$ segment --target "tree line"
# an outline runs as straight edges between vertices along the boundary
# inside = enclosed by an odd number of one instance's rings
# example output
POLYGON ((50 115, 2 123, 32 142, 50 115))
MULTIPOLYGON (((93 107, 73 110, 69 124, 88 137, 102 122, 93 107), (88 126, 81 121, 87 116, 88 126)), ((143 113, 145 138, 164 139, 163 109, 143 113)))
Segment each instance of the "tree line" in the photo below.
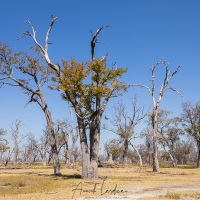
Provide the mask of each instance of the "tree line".
MULTIPOLYGON (((75 58, 68 60, 62 59, 61 64, 52 61, 48 52, 50 43, 49 38, 54 24, 58 17, 51 16, 51 21, 44 40, 44 45, 38 42, 35 29, 31 22, 27 21, 31 31, 25 31, 19 39, 21 39, 25 36, 30 37, 35 45, 30 48, 35 52, 34 56, 22 51, 18 52, 14 52, 7 43, 0 43, 0 87, 5 85, 19 87, 30 99, 26 105, 36 102, 43 112, 46 122, 46 128, 43 136, 39 144, 31 135, 25 137, 29 137, 29 150, 32 145, 42 159, 46 162, 45 152, 49 151, 50 160, 52 160, 55 175, 60 175, 60 154, 61 148, 64 153, 66 160, 66 164, 71 158, 72 154, 75 155, 75 143, 78 137, 80 141, 82 168, 82 178, 98 178, 99 146, 102 121, 102 117, 108 103, 113 97, 119 97, 123 91, 127 91, 131 87, 141 87, 147 89, 152 98, 153 110, 152 112, 145 113, 143 109, 137 107, 137 100, 135 99, 133 103, 133 112, 131 118, 126 115, 124 105, 120 104, 115 108, 115 117, 110 122, 114 127, 111 131, 119 135, 121 144, 123 142, 123 166, 127 167, 128 148, 130 144, 135 150, 140 158, 140 163, 142 159, 141 153, 131 140, 135 138, 135 126, 147 117, 149 125, 144 136, 149 138, 149 145, 151 142, 153 171, 159 172, 158 147, 158 142, 167 152, 175 165, 176 159, 173 150, 174 146, 169 141, 171 136, 165 136, 170 132, 172 137, 179 136, 179 129, 175 130, 173 125, 179 122, 173 119, 167 121, 161 120, 167 113, 159 109, 161 101, 166 91, 170 90, 181 95, 180 92, 170 85, 170 81, 179 72, 180 66, 173 73, 169 69, 167 61, 160 61, 150 68, 151 72, 151 86, 147 86, 142 84, 128 84, 119 80, 129 69, 117 67, 114 63, 111 67, 107 65, 107 54, 101 58, 95 57, 95 50, 96 46, 99 42, 98 37, 103 30, 109 27, 109 25, 101 26, 96 32, 92 34, 90 45, 91 49, 91 61, 77 62, 75 58), (76 117, 76 122, 72 122, 71 128, 63 121, 54 122, 47 102, 43 91, 44 85, 48 85, 49 89, 56 90, 60 92, 63 100, 69 102, 72 109, 76 117), (155 95, 155 70, 159 67, 164 67, 165 71, 165 76, 159 92, 157 101, 155 95), (69 148, 69 134, 72 138, 72 149, 69 148)), ((183 113, 181 120, 185 131, 193 137, 199 150, 198 114, 192 109, 196 110, 199 104, 194 108, 189 102, 183 105, 183 113)), ((14 143, 13 158, 16 162, 20 140, 18 135, 21 121, 17 120, 11 127, 14 143)), ((3 135, 5 131, 2 128, 0 134, 3 135)), ((4 144, 6 150, 5 139, 0 145, 4 144)), ((199 165, 200 155, 198 158, 198 167, 199 165)), ((106 149, 112 149, 107 145, 106 149)), ((12 153, 8 153, 8 158, 12 153)), ((27 150, 26 153, 31 151, 27 150)))

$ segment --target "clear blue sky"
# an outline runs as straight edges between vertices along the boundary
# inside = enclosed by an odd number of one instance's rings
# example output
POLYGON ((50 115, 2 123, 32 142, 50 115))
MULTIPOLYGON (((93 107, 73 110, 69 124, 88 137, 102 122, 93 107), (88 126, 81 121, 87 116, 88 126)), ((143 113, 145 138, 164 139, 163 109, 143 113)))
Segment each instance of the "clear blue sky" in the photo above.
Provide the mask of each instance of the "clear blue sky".
MULTIPOLYGON (((109 52, 109 63, 117 62, 117 66, 129 68, 128 73, 124 75, 123 80, 129 83, 142 83, 150 86, 150 81, 151 76, 149 68, 161 59, 165 59, 170 63, 169 67, 173 70, 180 65, 181 69, 171 82, 172 86, 181 92, 185 96, 181 97, 174 92, 167 92, 162 101, 161 107, 172 111, 177 115, 181 113, 181 102, 188 101, 197 102, 200 98, 200 94, 199 89, 200 81, 199 77, 200 73, 200 1, 196 0, 123 0, 124 1, 116 0, 75 0, 71 1, 67 0, 36 0, 32 1, 20 0, 16 1, 12 0, 0 0, 1 7, 0 34, 0 42, 9 42, 17 50, 27 50, 30 45, 33 45, 32 39, 27 37, 18 41, 17 39, 21 33, 29 28, 25 21, 30 19, 37 32, 37 38, 43 45, 45 35, 51 19, 50 15, 59 16, 51 33, 50 40, 54 44, 50 46, 49 53, 53 61, 59 62, 63 58, 68 59, 74 57, 80 61, 90 59, 90 45, 91 35, 90 30, 94 31, 102 25, 110 24, 111 28, 103 30, 99 38, 105 44, 99 44, 96 49, 96 55, 100 57, 109 52)), ((18 117, 23 120, 25 132, 31 132, 39 136, 45 124, 45 119, 38 106, 33 104, 23 108, 29 99, 16 88, 5 87, 0 89, 0 98, 1 122, 0 127, 9 130, 9 124, 18 117)), ((67 117, 68 109, 68 104, 60 99, 60 96, 56 93, 46 90, 46 97, 54 119, 62 119, 67 117)), ((145 89, 137 88, 131 88, 123 98, 129 110, 130 100, 137 92, 140 106, 151 104, 151 98, 145 89)), ((157 89, 159 89, 163 77, 161 69, 156 75, 157 89)), ((115 100, 111 100, 106 115, 110 117, 113 112, 112 106, 115 100)), ((105 134, 102 134, 102 140, 106 140, 105 134)))

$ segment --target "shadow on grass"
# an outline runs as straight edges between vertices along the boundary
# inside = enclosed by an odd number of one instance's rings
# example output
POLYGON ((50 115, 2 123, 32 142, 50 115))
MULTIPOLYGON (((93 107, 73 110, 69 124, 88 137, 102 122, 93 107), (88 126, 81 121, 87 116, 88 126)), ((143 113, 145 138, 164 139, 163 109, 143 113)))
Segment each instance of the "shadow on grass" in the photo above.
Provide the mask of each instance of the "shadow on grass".
POLYGON ((64 179, 81 179, 82 178, 80 174, 74 174, 72 175, 62 175, 60 176, 64 179))
POLYGON ((76 173, 74 174, 69 175, 63 174, 56 175, 52 174, 38 174, 38 176, 52 177, 56 178, 69 179, 81 179, 81 175, 76 173))

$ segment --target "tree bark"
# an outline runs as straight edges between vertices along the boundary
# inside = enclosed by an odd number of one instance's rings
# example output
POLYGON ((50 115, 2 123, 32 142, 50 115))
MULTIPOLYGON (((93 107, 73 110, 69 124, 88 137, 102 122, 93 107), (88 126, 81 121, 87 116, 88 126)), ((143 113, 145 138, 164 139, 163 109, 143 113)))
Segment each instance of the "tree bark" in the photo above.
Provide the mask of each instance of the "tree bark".
POLYGON ((128 145, 128 140, 129 139, 125 138, 124 143, 123 157, 123 168, 127 168, 127 159, 128 145))
POLYGON ((53 161, 54 175, 60 175, 60 165, 59 160, 57 147, 55 135, 51 113, 46 103, 44 96, 42 92, 42 89, 38 81, 36 76, 34 76, 34 79, 40 92, 39 95, 39 96, 41 100, 42 104, 43 105, 39 104, 41 107, 45 115, 46 120, 47 124, 48 133, 50 141, 51 150, 53 161))
POLYGON ((86 128, 83 120, 79 118, 78 117, 78 122, 80 138, 82 154, 82 178, 85 179, 98 179, 98 154, 99 150, 100 132, 100 122, 93 123, 93 121, 90 125, 90 151, 89 151, 86 134, 86 128))
POLYGON ((51 150, 52 154, 53 162, 54 171, 54 175, 60 175, 60 166, 58 154, 56 142, 55 136, 51 114, 47 106, 45 106, 45 108, 43 110, 45 114, 47 122, 48 134, 49 134, 51 150))
POLYGON ((47 144, 47 135, 45 134, 43 139, 42 140, 42 148, 40 154, 41 154, 43 166, 46 166, 47 162, 47 157, 46 159, 47 152, 47 148, 46 150, 47 146, 46 148, 47 144))
POLYGON ((87 141, 86 130, 84 122, 80 117, 76 117, 78 118, 78 124, 80 137, 80 141, 82 154, 82 177, 83 179, 90 178, 89 175, 90 174, 89 171, 90 167, 89 156, 88 146, 87 141))
POLYGON ((133 145, 132 146, 136 152, 139 158, 140 167, 144 167, 143 166, 142 158, 137 148, 133 145))
POLYGON ((100 121, 99 119, 95 119, 90 126, 90 152, 91 172, 91 177, 95 179, 98 179, 98 158, 99 150, 100 134, 100 121))
POLYGON ((158 108, 156 110, 156 106, 153 108, 155 108, 153 114, 152 120, 153 128, 153 172, 158 172, 160 171, 159 167, 158 156, 157 137, 157 126, 158 126, 157 122, 158 108))

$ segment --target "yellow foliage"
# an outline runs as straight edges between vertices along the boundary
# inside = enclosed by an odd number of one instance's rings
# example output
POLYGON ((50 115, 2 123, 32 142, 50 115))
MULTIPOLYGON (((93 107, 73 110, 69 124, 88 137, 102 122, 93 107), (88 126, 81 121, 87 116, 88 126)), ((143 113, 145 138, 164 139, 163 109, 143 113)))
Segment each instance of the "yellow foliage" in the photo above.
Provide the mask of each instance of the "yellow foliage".
POLYGON ((79 63, 73 58, 69 61, 63 60, 63 67, 61 75, 59 78, 53 78, 52 80, 58 83, 58 89, 64 92, 62 97, 66 100, 71 101, 70 97, 71 98, 75 99, 78 104, 80 109, 85 110, 85 115, 92 110, 92 106, 96 98, 101 98, 110 97, 113 92, 121 90, 126 90, 127 88, 125 84, 119 81, 119 79, 127 70, 127 68, 123 69, 124 68, 111 69, 107 68, 106 64, 106 60, 102 61, 96 58, 94 58, 93 62, 83 62, 79 63))

